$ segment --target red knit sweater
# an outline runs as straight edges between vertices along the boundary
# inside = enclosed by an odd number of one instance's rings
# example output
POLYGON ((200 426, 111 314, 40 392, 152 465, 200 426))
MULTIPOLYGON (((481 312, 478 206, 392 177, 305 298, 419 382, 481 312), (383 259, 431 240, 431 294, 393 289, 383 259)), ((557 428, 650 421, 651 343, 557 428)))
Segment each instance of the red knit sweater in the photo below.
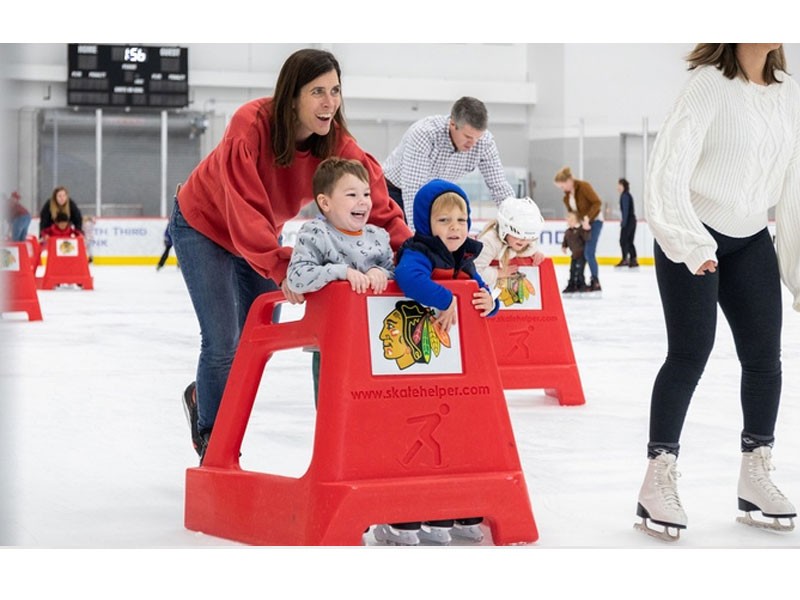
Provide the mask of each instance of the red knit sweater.
MULTIPOLYGON (((280 284, 285 277, 292 249, 278 246, 277 239, 287 221, 297 216, 302 207, 313 201, 312 176, 321 160, 312 156, 310 152, 296 152, 292 164, 287 167, 277 167, 271 144, 269 116, 272 106, 272 98, 262 98, 243 105, 234 114, 220 143, 195 169, 180 190, 178 200, 181 212, 191 226, 233 254, 244 257, 255 270, 280 284)), ((382 170, 378 162, 359 147, 351 136, 342 135, 334 154, 341 157, 360 160, 369 173, 373 205, 369 222, 384 228, 389 232, 392 246, 395 250, 412 235, 405 223, 399 206, 389 197, 382 170)))

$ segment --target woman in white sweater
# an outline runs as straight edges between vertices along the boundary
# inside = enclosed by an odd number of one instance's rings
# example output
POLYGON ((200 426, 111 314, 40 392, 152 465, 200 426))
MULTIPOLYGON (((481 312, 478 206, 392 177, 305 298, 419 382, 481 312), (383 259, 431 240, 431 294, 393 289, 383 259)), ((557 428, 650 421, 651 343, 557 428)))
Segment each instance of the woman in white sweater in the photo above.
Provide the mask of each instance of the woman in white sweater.
POLYGON ((661 539, 675 540, 688 521, 676 488, 679 439, 693 392, 702 374, 715 340, 717 303, 731 327, 741 367, 742 459, 738 486, 739 508, 747 514, 737 520, 769 529, 792 529, 795 508, 770 479, 771 455, 781 390, 781 278, 793 295, 795 310, 800 310, 800 160, 800 86, 785 73, 785 57, 781 44, 698 44, 687 59, 692 74, 659 133, 651 156, 645 198, 646 219, 654 235, 656 272, 667 327, 668 353, 654 384, 651 401, 647 472, 640 492, 637 513, 643 522, 636 527, 661 539), (768 227, 768 210, 776 205, 776 251, 768 227), (758 511, 773 521, 753 520, 750 511, 758 511), (663 531, 650 527, 647 520, 663 526, 663 531))

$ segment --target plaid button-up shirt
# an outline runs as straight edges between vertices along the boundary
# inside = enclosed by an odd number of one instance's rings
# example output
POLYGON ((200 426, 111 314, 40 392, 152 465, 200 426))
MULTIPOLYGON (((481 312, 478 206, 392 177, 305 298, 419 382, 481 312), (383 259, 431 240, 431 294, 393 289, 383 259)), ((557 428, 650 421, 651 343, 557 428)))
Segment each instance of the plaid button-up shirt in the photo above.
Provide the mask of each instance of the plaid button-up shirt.
POLYGON ((477 168, 481 172, 496 204, 515 193, 506 178, 497 147, 491 133, 487 130, 469 151, 457 152, 449 135, 449 115, 440 115, 425 118, 413 124, 404 135, 399 144, 382 165, 386 179, 401 190, 407 223, 413 228, 413 201, 417 192, 425 183, 436 178, 454 182, 477 168))

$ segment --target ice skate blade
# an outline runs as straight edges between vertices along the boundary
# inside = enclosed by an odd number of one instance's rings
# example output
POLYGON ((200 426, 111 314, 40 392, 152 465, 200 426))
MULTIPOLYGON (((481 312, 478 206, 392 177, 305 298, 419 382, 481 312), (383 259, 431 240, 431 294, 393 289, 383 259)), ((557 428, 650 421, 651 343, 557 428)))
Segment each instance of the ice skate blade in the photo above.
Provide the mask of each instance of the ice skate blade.
POLYGON ((642 523, 634 523, 634 529, 642 532, 650 536, 666 542, 677 542, 680 538, 680 528, 665 526, 663 531, 656 530, 648 526, 646 520, 643 519, 642 523), (670 528, 675 531, 674 535, 670 533, 670 528))
POLYGON ((788 532, 793 531, 794 527, 793 517, 782 517, 790 519, 788 524, 786 524, 781 522, 779 517, 773 517, 773 522, 761 521, 753 518, 748 511, 744 516, 737 517, 736 521, 745 525, 761 529, 779 532, 788 532))
POLYGON ((389 539, 379 540, 376 539, 379 543, 387 546, 396 547, 415 547, 419 545, 419 542, 415 543, 401 543, 401 542, 389 539))

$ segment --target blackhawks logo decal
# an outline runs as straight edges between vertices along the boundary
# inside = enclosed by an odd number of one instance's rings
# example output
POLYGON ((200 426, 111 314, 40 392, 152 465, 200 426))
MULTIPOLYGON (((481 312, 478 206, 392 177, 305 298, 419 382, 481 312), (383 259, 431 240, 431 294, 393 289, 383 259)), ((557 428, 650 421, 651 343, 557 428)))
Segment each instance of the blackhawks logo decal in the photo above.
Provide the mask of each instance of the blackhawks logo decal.
POLYGON ((396 361, 398 368, 403 370, 416 363, 429 364, 433 358, 438 357, 442 350, 442 346, 449 348, 451 344, 450 337, 436 321, 434 311, 414 301, 404 300, 396 302, 395 309, 384 318, 379 338, 382 342, 384 359, 396 361))
POLYGON ((523 304, 533 295, 535 295, 535 289, 533 285, 527 278, 524 273, 518 273, 513 274, 506 279, 505 285, 500 293, 499 298, 503 305, 507 307, 516 304, 523 304))

